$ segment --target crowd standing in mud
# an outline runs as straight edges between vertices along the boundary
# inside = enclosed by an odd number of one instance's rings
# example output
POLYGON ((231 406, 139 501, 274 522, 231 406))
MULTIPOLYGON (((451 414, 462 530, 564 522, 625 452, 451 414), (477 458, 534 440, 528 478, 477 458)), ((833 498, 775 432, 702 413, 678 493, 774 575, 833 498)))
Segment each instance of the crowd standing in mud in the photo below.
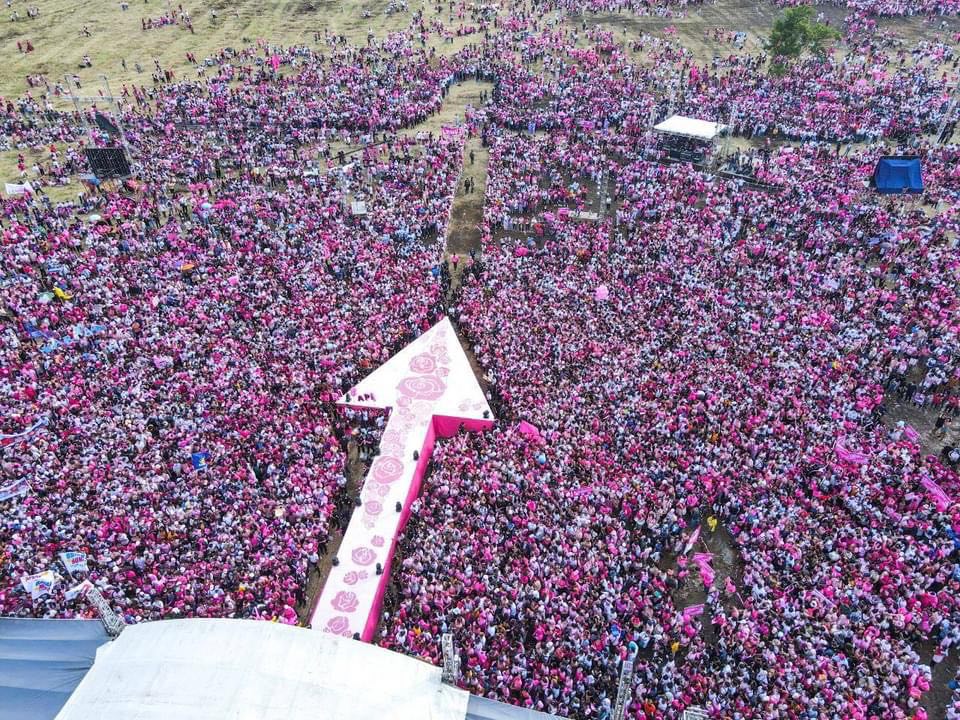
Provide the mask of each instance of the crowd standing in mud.
MULTIPOLYGON (((124 183, 76 182, 87 169, 81 147, 111 141, 56 105, 64 87, 32 79, 29 94, 2 102, 0 144, 14 152, 42 149, 44 160, 18 163, 27 192, 2 198, 0 334, 0 615, 71 617, 91 614, 64 581, 36 599, 19 582, 73 550, 88 554, 88 577, 128 622, 171 617, 251 617, 297 623, 310 569, 323 555, 347 492, 346 457, 356 426, 331 401, 447 312, 474 350, 499 424, 492 431, 442 442, 401 544, 379 638, 383 646, 439 662, 441 633, 453 632, 462 655, 460 684, 478 694, 570 717, 609 717, 623 659, 636 661, 630 717, 668 720, 695 704, 715 718, 923 719, 935 663, 955 658, 960 637, 960 255, 960 146, 953 143, 959 38, 938 26, 957 3, 850 0, 846 37, 832 58, 800 61, 773 77, 763 53, 738 52, 701 61, 665 33, 623 43, 580 10, 680 17, 694 2, 511 2, 490 15, 457 3, 413 11, 408 30, 356 46, 328 32, 309 47, 253 46, 198 62, 196 79, 179 79, 157 64, 152 86, 123 86, 123 132, 136 160, 134 177, 124 183), (740 178, 726 179, 686 164, 665 164, 649 126, 674 111, 727 122, 749 147, 736 157, 740 178), (479 139, 491 154, 478 247, 470 258, 444 260, 443 248, 468 139, 479 139), (925 193, 912 200, 879 196, 867 182, 880 155, 916 154, 923 165, 925 193), (455 131, 415 129, 440 111, 451 88, 466 79, 492 85, 455 131), (913 13, 930 16, 930 39, 910 48, 891 46, 873 18, 913 13), (718 576, 708 547, 717 533, 730 535, 743 567, 718 576), (893 403, 936 418, 929 438, 906 422, 884 422, 893 403), (435 46, 456 34, 472 37, 464 48, 445 56, 435 46), (46 192, 70 180, 76 200, 53 202, 46 192), (706 592, 703 604, 681 602, 692 584, 706 592)), ((946 716, 960 716, 956 677, 946 716)))

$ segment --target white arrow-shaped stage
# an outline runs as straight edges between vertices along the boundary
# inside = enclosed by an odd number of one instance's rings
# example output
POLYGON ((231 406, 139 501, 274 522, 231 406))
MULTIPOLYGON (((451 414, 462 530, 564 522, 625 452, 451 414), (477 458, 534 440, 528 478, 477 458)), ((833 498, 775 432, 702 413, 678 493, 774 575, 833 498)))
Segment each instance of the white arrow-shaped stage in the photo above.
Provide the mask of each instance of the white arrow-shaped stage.
POLYGON ((373 638, 378 623, 396 541, 409 515, 411 503, 416 499, 436 437, 451 437, 462 424, 468 430, 484 430, 494 425, 488 405, 449 319, 444 318, 353 388, 339 403, 346 407, 388 409, 389 415, 380 443, 380 451, 365 478, 361 494, 362 505, 355 509, 338 553, 339 564, 331 570, 311 620, 312 628, 351 637, 356 633, 366 642, 373 638), (379 576, 376 571, 378 563, 383 571, 379 576))

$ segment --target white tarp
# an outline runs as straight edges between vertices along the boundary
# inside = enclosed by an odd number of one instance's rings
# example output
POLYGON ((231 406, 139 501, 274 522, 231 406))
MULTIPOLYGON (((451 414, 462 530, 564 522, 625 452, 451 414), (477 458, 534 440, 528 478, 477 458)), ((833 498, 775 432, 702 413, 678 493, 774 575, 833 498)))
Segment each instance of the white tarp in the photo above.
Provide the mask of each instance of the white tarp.
POLYGON ((128 720, 301 720, 465 720, 469 694, 440 683, 441 670, 423 662, 364 643, 301 628, 254 620, 192 619, 148 623, 127 627, 117 640, 99 649, 94 665, 58 715, 56 720, 102 720, 107 717, 128 720))
POLYGON ((655 131, 671 134, 686 136, 708 141, 712 140, 718 135, 728 128, 727 126, 719 123, 676 115, 674 115, 654 127, 655 131))
POLYGON ((7 195, 10 196, 21 195, 33 191, 32 187, 29 182, 21 184, 13 183, 5 183, 5 190, 7 195))

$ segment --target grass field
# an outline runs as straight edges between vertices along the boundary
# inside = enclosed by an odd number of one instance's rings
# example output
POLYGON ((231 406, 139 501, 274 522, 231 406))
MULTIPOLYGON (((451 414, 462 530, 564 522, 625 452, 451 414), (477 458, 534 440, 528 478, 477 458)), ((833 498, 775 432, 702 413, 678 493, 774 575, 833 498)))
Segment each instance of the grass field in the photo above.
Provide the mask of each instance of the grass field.
MULTIPOLYGON (((193 70, 186 60, 188 50, 201 59, 225 47, 236 47, 255 42, 314 45, 314 32, 331 31, 363 44, 369 31, 380 38, 407 26, 412 12, 385 15, 388 0, 208 0, 179 3, 168 0, 130 0, 129 9, 122 11, 120 3, 110 0, 13 0, 13 5, 0 16, 0 42, 6 61, 0 74, 0 97, 17 97, 28 90, 25 79, 28 74, 44 74, 52 84, 67 74, 77 74, 85 88, 98 88, 100 74, 107 74, 116 90, 124 83, 149 85, 155 58, 182 77, 193 77, 193 70), (180 6, 191 15, 194 33, 179 24, 142 31, 141 19, 179 13, 180 6), (17 44, 30 41, 35 49, 29 53, 18 52, 17 44), (40 17, 26 18, 27 6, 39 6, 40 17), (82 56, 89 55, 94 66, 80 68, 82 56), (10 20, 13 10, 20 12, 20 20, 10 20), (136 73, 137 62, 144 70, 136 73)), ((719 27, 748 32, 748 50, 755 50, 768 32, 777 11, 772 4, 753 0, 727 0, 694 9, 686 18, 672 20, 617 14, 587 15, 587 24, 599 24, 630 40, 644 32, 656 34, 675 29, 677 38, 701 60, 731 52, 731 47, 706 37, 704 32, 719 27)), ((910 41, 922 36, 931 39, 943 34, 917 17, 882 21, 881 25, 910 41)), ((450 44, 436 43, 437 53, 451 53, 477 38, 464 37, 450 44)), ((844 10, 825 5, 822 9, 836 25, 843 21, 844 10)), ((425 7, 428 18, 435 18, 434 6, 415 2, 410 2, 410 11, 425 7)), ((950 28, 956 30, 960 25, 956 19, 948 20, 950 28)), ((569 22, 579 24, 579 17, 569 22)))
MULTIPOLYGON (((126 11, 114 0, 15 0, 0 16, 0 42, 6 61, 0 74, 0 96, 10 99, 41 91, 27 87, 27 75, 43 75, 52 87, 66 75, 77 75, 83 88, 77 92, 92 97, 104 92, 100 75, 107 75, 113 91, 119 93, 124 85, 151 86, 155 59, 179 79, 195 79, 195 69, 187 60, 187 51, 202 59, 228 47, 239 47, 257 42, 281 45, 303 44, 315 46, 314 33, 327 31, 347 36, 353 42, 364 44, 370 31, 379 39, 408 26, 412 12, 423 6, 427 19, 436 19, 435 5, 410 2, 410 11, 386 15, 387 0, 200 0, 181 3, 170 0, 131 0, 126 11), (141 20, 173 14, 178 17, 181 7, 190 15, 194 32, 179 24, 143 30, 141 20), (40 7, 40 17, 26 17, 29 6, 40 7), (83 56, 89 56, 93 67, 79 67, 83 56), (30 53, 17 51, 29 42, 35 49, 30 53), (10 19, 14 10, 20 14, 17 21, 10 19)), ((771 3, 754 0, 725 0, 694 9, 686 18, 668 20, 654 17, 636 17, 626 13, 591 15, 567 19, 571 26, 599 25, 612 31, 618 40, 630 41, 644 33, 660 35, 670 31, 703 63, 715 55, 736 52, 730 45, 716 42, 709 34, 715 27, 748 32, 748 43, 742 52, 757 52, 777 13, 771 3)), ((883 21, 884 26, 909 42, 922 36, 931 39, 944 34, 918 18, 883 21)), ((470 92, 452 94, 441 117, 432 118, 424 125, 429 130, 463 112, 458 100, 470 92)), ((17 152, 0 152, 0 181, 17 181, 17 152)), ((438 53, 453 53, 478 37, 455 38, 453 43, 443 43, 434 35, 432 44, 438 53)), ((75 196, 73 188, 53 188, 47 192, 55 201, 75 196)), ((835 24, 843 22, 844 10, 827 6, 822 9, 835 24)), ((28 168, 39 155, 26 151, 28 168)), ((438 19, 449 22, 447 5, 438 19)), ((950 28, 957 29, 960 24, 952 18, 950 28)))
MULTIPOLYGON (((84 88, 99 86, 98 74, 107 74, 116 91, 123 83, 150 84, 155 59, 184 79, 195 76, 186 59, 186 52, 192 52, 201 59, 226 47, 238 47, 256 42, 287 45, 300 44, 314 45, 314 31, 342 34, 356 42, 364 43, 370 30, 379 38, 408 26, 410 13, 384 14, 385 0, 342 2, 326 0, 209 0, 201 2, 130 1, 129 10, 122 11, 118 2, 104 0, 15 0, 13 8, 20 8, 20 20, 11 22, 9 9, 0 18, 0 40, 7 60, 0 78, 0 96, 17 97, 28 89, 24 78, 29 74, 45 74, 52 84, 67 73, 79 75, 84 88), (179 12, 180 6, 191 15, 194 33, 178 24, 143 31, 141 19, 179 12), (33 43, 34 51, 28 54, 17 52, 17 41, 33 43), (39 18, 25 18, 27 5, 40 5, 39 18), (93 68, 79 67, 84 54, 92 58, 93 68), (135 64, 139 62, 144 72, 136 73, 135 64), (371 12, 371 17, 363 18, 363 11, 371 12), (82 34, 85 26, 91 36, 82 34)), ((437 52, 455 52, 465 41, 438 45, 437 52)))

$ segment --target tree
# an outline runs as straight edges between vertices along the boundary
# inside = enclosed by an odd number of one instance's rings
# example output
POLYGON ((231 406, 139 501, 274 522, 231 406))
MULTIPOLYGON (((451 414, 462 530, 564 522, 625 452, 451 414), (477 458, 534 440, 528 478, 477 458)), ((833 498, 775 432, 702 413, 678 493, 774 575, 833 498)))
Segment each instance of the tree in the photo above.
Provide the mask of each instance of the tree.
POLYGON ((818 56, 826 55, 826 42, 839 38, 839 33, 828 25, 814 20, 814 9, 810 6, 789 7, 776 19, 766 47, 772 58, 771 71, 778 75, 786 71, 786 64, 789 60, 801 56, 806 50, 818 56))

